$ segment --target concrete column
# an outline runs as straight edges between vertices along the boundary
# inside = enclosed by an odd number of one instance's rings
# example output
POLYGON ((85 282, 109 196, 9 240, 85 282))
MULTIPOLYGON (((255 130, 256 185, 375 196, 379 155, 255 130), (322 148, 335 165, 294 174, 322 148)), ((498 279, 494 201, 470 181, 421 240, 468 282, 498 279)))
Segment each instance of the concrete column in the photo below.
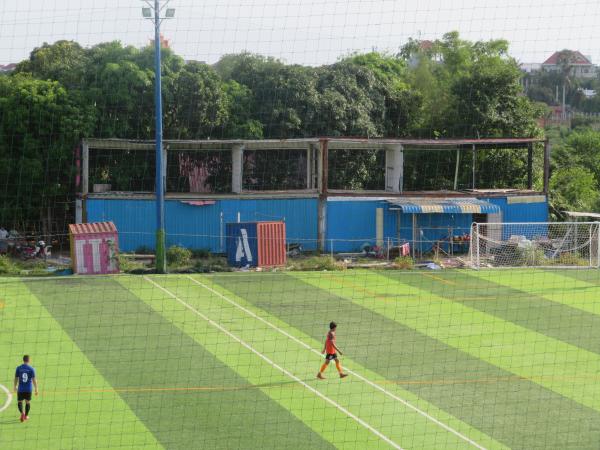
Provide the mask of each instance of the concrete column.
POLYGON ((83 206, 82 199, 78 197, 75 201, 75 224, 79 224, 83 223, 83 206))
POLYGON ((232 147, 231 151, 232 159, 232 192, 234 193, 241 194, 243 186, 243 155, 244 145, 239 144, 232 147))
POLYGON ((385 164, 386 168, 385 179, 385 191, 390 192, 399 193, 403 192, 404 153, 402 145, 391 145, 386 147, 386 153, 385 164))
POLYGON ((313 153, 314 149, 312 144, 308 144, 306 151, 306 189, 313 189, 313 153))

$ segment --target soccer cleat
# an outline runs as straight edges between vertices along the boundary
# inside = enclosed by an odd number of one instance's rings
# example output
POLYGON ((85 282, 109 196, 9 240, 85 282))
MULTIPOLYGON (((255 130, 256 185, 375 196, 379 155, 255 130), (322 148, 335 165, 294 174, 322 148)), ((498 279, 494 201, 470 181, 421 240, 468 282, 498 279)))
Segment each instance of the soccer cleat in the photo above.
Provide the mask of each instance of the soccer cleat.
POLYGON ((344 373, 340 373, 340 378, 344 378, 348 376, 348 374, 344 373))
POLYGON ((317 375, 317 378, 322 380, 326 379, 325 378, 320 371, 317 375))
POLYGON ((29 416, 25 416, 24 418, 24 422, 25 421, 29 420, 29 416))
POLYGON ((22 422, 24 421, 26 416, 25 415, 23 412, 20 417, 20 421, 22 422))

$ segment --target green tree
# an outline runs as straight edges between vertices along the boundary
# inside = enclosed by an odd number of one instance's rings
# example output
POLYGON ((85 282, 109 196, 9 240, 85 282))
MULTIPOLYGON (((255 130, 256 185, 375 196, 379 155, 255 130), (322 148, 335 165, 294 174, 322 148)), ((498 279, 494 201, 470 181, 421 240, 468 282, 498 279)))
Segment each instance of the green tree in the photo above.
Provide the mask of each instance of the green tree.
POLYGON ((19 73, 8 77, 0 77, 0 173, 0 177, 3 181, 0 204, 0 222, 20 230, 42 232, 63 231, 64 221, 68 217, 69 199, 73 191, 74 181, 73 149, 79 138, 92 130, 92 124, 71 99, 66 89, 59 82, 34 79, 30 74, 19 73))
POLYGON ((584 167, 578 166, 562 167, 554 171, 550 183, 550 190, 551 194, 550 201, 551 209, 555 216, 560 218, 564 218, 564 211, 580 211, 584 212, 595 211, 598 207, 600 196, 597 179, 591 171, 584 167))
POLYGON ((182 67, 178 72, 174 74, 165 106, 166 113, 165 129, 167 137, 179 139, 201 139, 211 137, 226 121, 227 116, 228 98, 224 90, 223 85, 216 72, 208 65, 196 62, 190 62, 182 67))

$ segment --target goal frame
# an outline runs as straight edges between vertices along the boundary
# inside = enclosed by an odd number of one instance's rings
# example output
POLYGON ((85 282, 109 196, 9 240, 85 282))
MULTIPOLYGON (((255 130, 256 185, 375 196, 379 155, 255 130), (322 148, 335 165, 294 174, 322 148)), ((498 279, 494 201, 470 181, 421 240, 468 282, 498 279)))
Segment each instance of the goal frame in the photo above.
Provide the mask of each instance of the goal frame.
MULTIPOLYGON (((532 268, 579 269, 600 268, 600 221, 588 221, 585 222, 473 222, 470 229, 470 240, 469 257, 470 267, 477 270, 490 267, 495 268, 521 268, 525 267, 532 268), (586 230, 588 239, 585 245, 579 249, 587 248, 587 258, 578 257, 581 262, 587 260, 589 264, 539 264, 489 265, 485 263, 489 258, 487 247, 482 252, 483 237, 482 231, 484 227, 493 227, 501 231, 501 238, 494 243, 490 248, 506 245, 510 242, 513 236, 509 239, 502 239, 506 228, 539 229, 545 227, 549 228, 563 226, 568 230, 564 237, 563 243, 571 229, 576 231, 582 227, 586 230)), ((532 239, 534 249, 540 243, 536 240, 532 239)), ((555 252, 555 257, 562 251, 559 247, 555 252)), ((551 240, 547 235, 546 239, 551 240)))

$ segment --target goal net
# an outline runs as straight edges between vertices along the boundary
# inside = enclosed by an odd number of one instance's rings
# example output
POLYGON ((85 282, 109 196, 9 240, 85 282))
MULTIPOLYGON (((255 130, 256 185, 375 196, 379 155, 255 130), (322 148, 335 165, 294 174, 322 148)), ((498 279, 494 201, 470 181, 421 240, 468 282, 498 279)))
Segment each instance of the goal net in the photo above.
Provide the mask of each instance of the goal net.
POLYGON ((600 267, 599 234, 600 222, 562 222, 560 223, 473 223, 471 234, 470 262, 474 268, 491 267, 519 267, 523 266, 538 267, 600 267))

